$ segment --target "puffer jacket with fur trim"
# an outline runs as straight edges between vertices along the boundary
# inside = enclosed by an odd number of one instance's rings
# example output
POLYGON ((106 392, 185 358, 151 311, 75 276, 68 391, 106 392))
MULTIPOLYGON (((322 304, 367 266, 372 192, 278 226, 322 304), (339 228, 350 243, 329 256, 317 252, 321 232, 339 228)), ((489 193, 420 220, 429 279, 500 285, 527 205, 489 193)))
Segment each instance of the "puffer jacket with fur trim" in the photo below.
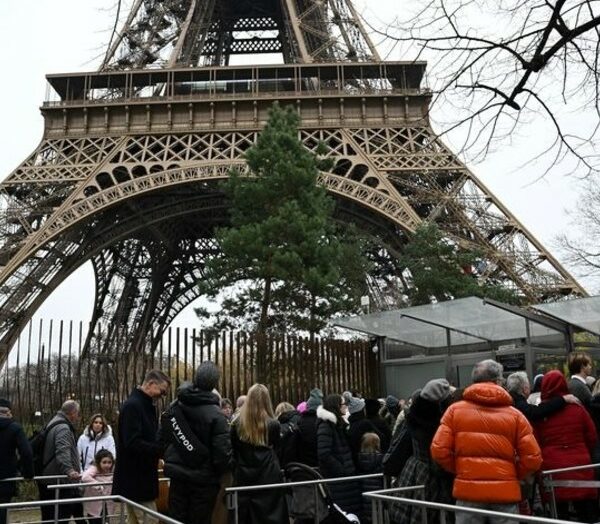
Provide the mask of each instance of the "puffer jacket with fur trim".
POLYGON ((81 471, 87 470, 90 466, 94 465, 94 458, 96 453, 101 450, 105 449, 111 452, 115 460, 116 458, 116 447, 111 427, 108 425, 106 431, 99 435, 94 435, 89 431, 89 427, 85 429, 83 433, 79 438, 77 444, 78 453, 81 465, 81 471))
MULTIPOLYGON (((345 426, 339 424, 336 415, 319 405, 317 409, 317 449, 319 468, 323 477, 328 478, 351 476, 357 474, 345 426)), ((355 514, 360 517, 362 513, 361 487, 359 481, 348 481, 350 482, 334 483, 328 485, 334 502, 338 504, 344 511, 355 514)))

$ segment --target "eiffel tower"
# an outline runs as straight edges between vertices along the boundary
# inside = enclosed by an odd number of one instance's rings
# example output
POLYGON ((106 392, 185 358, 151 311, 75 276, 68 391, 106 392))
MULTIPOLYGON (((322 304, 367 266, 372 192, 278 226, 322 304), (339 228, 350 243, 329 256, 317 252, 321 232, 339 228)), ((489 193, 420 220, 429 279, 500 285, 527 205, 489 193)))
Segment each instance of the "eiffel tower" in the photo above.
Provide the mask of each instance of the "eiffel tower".
MULTIPOLYGON (((426 63, 410 61, 382 61, 350 0, 134 0, 123 27, 114 33, 98 72, 48 75, 52 96, 43 103, 44 135, 37 149, 0 184, 0 365, 31 315, 58 285, 81 264, 91 260, 95 275, 95 297, 91 333, 104 324, 102 345, 138 350, 156 343, 175 315, 198 296, 197 281, 202 278, 204 260, 218 250, 213 237, 214 228, 227 223, 227 209, 217 185, 233 167, 243 165, 243 153, 254 143, 274 101, 295 107, 301 119, 300 138, 311 151, 322 141, 328 146, 335 168, 320 174, 319 181, 337 201, 337 219, 351 221, 381 245, 382 267, 390 267, 416 227, 423 221, 435 222, 451 240, 464 249, 476 248, 484 255, 473 276, 513 288, 531 303, 586 293, 560 264, 433 133, 427 115, 432 94, 421 86, 426 63), (265 54, 282 56, 278 65, 231 65, 233 56, 265 54)), ((379 279, 370 278, 372 299, 383 308, 390 281, 401 281, 401 267, 379 279)), ((90 334, 85 346, 101 344, 90 334)))

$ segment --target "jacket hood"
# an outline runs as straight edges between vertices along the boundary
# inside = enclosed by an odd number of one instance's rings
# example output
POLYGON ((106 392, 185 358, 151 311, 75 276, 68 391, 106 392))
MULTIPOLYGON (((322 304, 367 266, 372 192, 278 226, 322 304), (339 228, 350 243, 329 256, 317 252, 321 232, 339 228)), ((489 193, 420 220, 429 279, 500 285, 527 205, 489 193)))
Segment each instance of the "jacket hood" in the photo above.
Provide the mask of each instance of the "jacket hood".
POLYGON ((348 418, 348 422, 351 423, 359 421, 367 418, 365 413, 362 411, 351 414, 348 418))
POLYGON ((182 403, 189 406, 210 405, 215 405, 219 406, 220 402, 218 396, 211 391, 200 390, 190 385, 189 387, 180 390, 178 394, 178 400, 182 403))
POLYGON ((4 429, 8 427, 9 425, 13 423, 13 421, 12 417, 0 417, 0 429, 4 429))
POLYGON ((291 422, 297 422, 300 416, 299 412, 295 410, 290 410, 292 411, 285 412, 281 414, 278 418, 278 421, 282 424, 288 423, 291 422))
POLYGON ((545 374, 542 380, 541 391, 541 397, 542 401, 553 398, 565 395, 569 393, 567 382, 563 374, 557 370, 552 370, 545 374))
POLYGON ((332 424, 337 424, 338 422, 336 415, 332 412, 326 409, 322 406, 317 407, 317 417, 321 420, 322 420, 334 423, 332 424))
POLYGON ((406 420, 409 425, 415 427, 433 428, 438 429, 443 412, 442 407, 439 401, 432 401, 419 396, 413 403, 410 410, 406 413, 406 420))
POLYGON ((500 386, 492 382, 479 382, 481 383, 476 383, 466 388, 463 394, 463 400, 474 402, 474 403, 489 406, 509 406, 513 405, 513 400, 509 393, 500 386))
POLYGON ((113 434, 112 429, 110 425, 106 425, 106 431, 99 435, 94 435, 94 437, 92 437, 92 433, 90 430, 89 426, 84 429, 84 436, 85 436, 91 440, 95 438, 96 439, 101 439, 112 435, 113 434))

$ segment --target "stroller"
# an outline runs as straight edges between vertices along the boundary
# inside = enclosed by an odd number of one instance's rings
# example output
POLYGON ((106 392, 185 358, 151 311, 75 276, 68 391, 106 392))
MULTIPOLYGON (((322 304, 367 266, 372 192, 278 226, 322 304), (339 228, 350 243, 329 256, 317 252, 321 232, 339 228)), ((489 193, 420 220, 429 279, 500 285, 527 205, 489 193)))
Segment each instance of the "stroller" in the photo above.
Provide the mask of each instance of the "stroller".
MULTIPOLYGON (((289 513, 295 524, 313 524, 317 522, 321 524, 360 524, 359 519, 354 515, 346 513, 333 502, 327 484, 316 484, 316 490, 314 485, 292 487, 291 502, 288 502, 289 513)), ((317 470, 305 464, 292 462, 287 465, 284 470, 286 481, 291 482, 318 480, 323 478, 317 470)))

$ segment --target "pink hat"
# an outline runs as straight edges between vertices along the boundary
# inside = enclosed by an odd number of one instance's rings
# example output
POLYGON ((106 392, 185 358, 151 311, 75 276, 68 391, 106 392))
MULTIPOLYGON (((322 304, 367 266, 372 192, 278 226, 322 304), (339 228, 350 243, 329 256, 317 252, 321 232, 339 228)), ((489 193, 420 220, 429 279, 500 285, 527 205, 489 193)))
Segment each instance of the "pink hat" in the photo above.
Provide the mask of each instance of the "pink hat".
POLYGON ((305 400, 297 405, 296 410, 300 413, 304 413, 306 410, 307 412, 307 403, 305 400))

